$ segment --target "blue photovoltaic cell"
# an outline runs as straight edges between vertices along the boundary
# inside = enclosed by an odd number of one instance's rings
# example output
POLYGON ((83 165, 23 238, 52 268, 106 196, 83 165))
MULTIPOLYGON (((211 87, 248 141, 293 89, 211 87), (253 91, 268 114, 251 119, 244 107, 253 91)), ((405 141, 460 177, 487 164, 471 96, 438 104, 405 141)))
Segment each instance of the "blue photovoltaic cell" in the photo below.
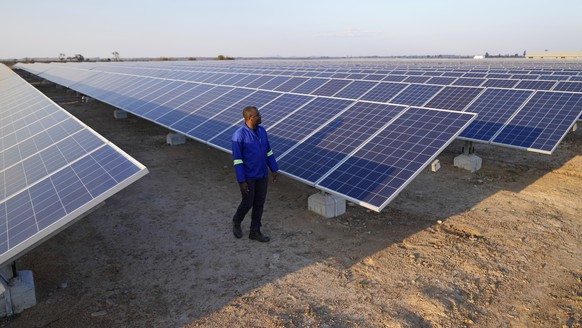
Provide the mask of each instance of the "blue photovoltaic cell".
POLYGON ((361 100, 380 102, 384 103, 387 102, 404 89, 408 86, 408 84, 398 83, 380 82, 373 88, 368 92, 363 95, 360 99, 361 100))
POLYGON ((281 93, 266 91, 257 91, 240 101, 219 114, 188 132, 188 135, 204 140, 208 140, 212 144, 227 150, 231 150, 231 139, 232 133, 225 133, 223 131, 233 127, 242 121, 242 110, 247 106, 256 106, 260 111, 263 106, 281 95, 281 93))
POLYGON ((160 106, 171 100, 175 98, 181 94, 187 91, 192 88, 192 83, 182 83, 174 86, 174 88, 169 87, 167 92, 162 91, 155 96, 154 92, 153 94, 147 96, 150 101, 132 110, 133 114, 144 117, 149 117, 151 112, 151 116, 158 117, 166 113, 153 112, 160 108, 160 106))
POLYGON ((486 74, 484 73, 480 73, 468 72, 463 75, 463 77, 472 78, 485 78, 486 74))
POLYGON ((274 89, 275 91, 288 92, 292 90, 308 80, 308 78, 300 77, 293 77, 286 82, 280 85, 274 89))
POLYGON ((546 80, 559 81, 563 81, 568 80, 568 76, 550 75, 541 75, 540 78, 540 80, 546 80))
POLYGON ((233 74, 230 79, 227 80, 222 84, 231 86, 240 81, 248 75, 245 74, 233 74))
POLYGON ((454 87, 448 86, 442 90, 424 106, 426 107, 444 109, 456 110, 461 111, 483 91, 483 88, 460 87, 454 87))
POLYGON ((494 73, 489 73, 491 74, 487 74, 486 77, 488 79, 511 79, 512 74, 494 73))
POLYGON ((557 83, 554 81, 539 81, 523 80, 514 87, 517 89, 523 89, 542 90, 549 90, 557 83))
POLYGON ((318 131, 288 153, 278 159, 280 169, 300 179, 314 183, 333 168, 337 164, 397 115, 405 109, 405 107, 385 104, 371 103, 356 103, 318 131))
POLYGON ((476 78, 459 78, 451 85, 462 86, 480 86, 485 80, 486 79, 476 78))
POLYGON ((118 100, 116 104, 119 108, 126 110, 130 108, 134 108, 139 106, 128 107, 129 105, 135 102, 139 102, 140 105, 145 103, 139 100, 155 91, 159 89, 162 84, 163 80, 151 79, 144 83, 144 84, 141 88, 137 88, 135 92, 129 93, 124 96, 124 99, 118 100))
POLYGON ((408 76, 402 75, 386 75, 382 80, 382 81, 395 82, 401 82, 407 78, 408 78, 408 76))
MULTIPOLYGON (((265 129, 269 129, 269 127, 301 107, 315 98, 311 96, 292 94, 284 94, 266 105, 262 106, 259 110, 261 117, 262 125, 265 129)), ((231 128, 233 132, 238 126, 238 124, 231 128)), ((240 116, 240 121, 243 122, 242 115, 240 116)))
MULTIPOLYGON (((118 90, 114 93, 108 96, 106 102, 111 105, 117 107, 122 103, 127 100, 128 96, 137 93, 150 86, 159 83, 159 80, 155 80, 150 78, 135 76, 127 77, 131 79, 131 82, 127 83, 124 88, 118 90)), ((106 74, 104 73, 98 73, 101 74, 106 74)), ((78 92, 85 93, 80 91, 78 92)))
POLYGON ((371 89, 371 88, 377 84, 377 82, 365 81, 354 81, 343 89, 334 95, 334 97, 340 98, 357 99, 361 97, 365 93, 371 89))
POLYGON ((512 79, 532 80, 537 80, 539 77, 539 75, 531 74, 516 74, 511 76, 512 79))
POLYGON ((415 106, 421 106, 425 103, 431 98, 439 91, 444 87, 439 86, 424 85, 411 84, 399 94, 390 101, 391 103, 398 104, 410 105, 415 106))
POLYGON ((548 153, 552 153, 582 111, 582 93, 551 92, 537 91, 534 95, 518 113, 498 135, 494 138, 493 142, 503 144, 510 145, 522 148, 530 148, 542 151, 548 153))
POLYGON ((264 84, 259 86, 260 89, 269 90, 273 90, 280 85, 286 82, 291 78, 287 76, 278 76, 276 77, 264 84))
POLYGON ((184 133, 190 130, 201 122, 192 114, 194 113, 207 104, 219 98, 234 89, 230 87, 220 86, 216 86, 211 89, 198 96, 186 101, 176 109, 185 114, 182 118, 171 123, 170 122, 169 118, 160 117, 159 120, 166 122, 171 128, 184 133))
POLYGON ((459 72, 455 72, 449 71, 451 72, 445 72, 441 75, 443 76, 454 77, 460 77, 465 73, 459 72))
POLYGON ((384 76, 386 75, 378 74, 370 74, 365 77, 365 80, 379 81, 386 77, 384 76))
POLYGON ((346 80, 331 80, 311 93, 311 95, 322 96, 331 96, 333 95, 342 89, 352 81, 346 80))
POLYGON ((162 104, 157 107, 152 108, 149 112, 144 115, 145 117, 155 121, 156 120, 165 125, 169 122, 175 123, 190 113, 189 108, 184 108, 183 105, 208 91, 214 87, 211 85, 190 83, 191 88, 162 104))
POLYGON ((481 96, 464 111, 469 112, 476 113, 477 117, 459 136, 465 138, 488 142, 504 125, 508 120, 523 104, 533 92, 524 90, 496 89, 487 89, 481 96))
POLYGON ((262 76, 255 80, 254 80, 246 85, 245 86, 245 87, 252 88, 258 88, 262 85, 275 78, 273 77, 275 76, 262 76))
POLYGON ((244 86, 256 80, 261 77, 258 75, 249 75, 236 82, 231 85, 236 86, 244 86))
POLYGON ((130 103, 125 106, 130 111, 135 112, 140 109, 144 105, 149 107, 150 104, 160 104, 165 102, 173 98, 183 91, 186 91, 186 89, 181 89, 182 86, 190 84, 185 82, 175 81, 171 81, 167 82, 163 82, 149 94, 143 96, 138 100, 130 103), (181 91, 177 93, 172 92, 177 89, 181 91))
POLYGON ((307 94, 309 94, 319 87, 325 83, 329 81, 329 79, 316 78, 312 78, 291 91, 294 93, 307 94))
MULTIPOLYGON (((186 118, 181 121, 180 128, 181 126, 180 132, 188 132, 206 121, 212 117, 220 113, 248 96, 254 92, 255 90, 236 88, 214 99, 203 106, 196 109, 186 118)), ((201 134, 199 129, 197 134, 191 134, 201 140, 206 141, 215 134, 205 135, 201 134)), ((169 124, 173 127, 176 127, 176 125, 169 124)))
POLYGON ((553 91, 561 91, 578 92, 582 92, 582 82, 560 82, 554 87, 553 91))
MULTIPOLYGON (((277 155, 282 154, 288 150, 295 144, 309 134, 321 127, 326 122, 334 116, 352 104, 352 101, 329 98, 317 98, 299 109, 269 130, 269 135, 271 147, 277 155), (298 129, 299 125, 302 128, 298 129)), ((272 110, 278 107, 277 102, 285 96, 282 96, 265 107, 265 109, 262 113, 270 114, 272 110)), ((276 117, 270 118, 265 116, 268 122, 276 119, 276 117)))
MULTIPOLYGON (((261 114, 262 126, 267 129, 273 124, 274 124, 282 118, 296 110, 314 98, 310 96, 291 94, 284 94, 266 105, 260 107, 256 106, 261 114)), ((237 108, 228 111, 232 114, 235 114, 237 120, 232 122, 231 126, 221 134, 224 136, 231 136, 243 121, 242 114, 242 109, 245 107, 237 108)), ((210 139, 217 135, 211 131, 209 127, 213 127, 216 122, 211 122, 212 124, 201 129, 196 129, 194 132, 197 137, 203 131, 207 131, 209 140, 210 139)))
POLYGON ((411 107, 350 157, 320 182, 316 185, 331 190, 380 210, 393 198, 437 155, 451 142, 475 116, 468 113, 431 110, 411 107))
POLYGON ((513 88, 516 84, 520 82, 519 80, 501 79, 487 79, 483 85, 481 86, 486 87, 507 88, 513 88))
POLYGON ((346 77, 347 79, 360 80, 364 79, 368 74, 360 73, 354 73, 350 74, 346 77))
POLYGON ((411 76, 402 81, 402 82, 411 83, 423 83, 429 80, 430 78, 431 77, 423 76, 411 76))
POLYGON ((428 84, 446 85, 449 85, 453 83, 457 78, 451 77, 433 77, 426 82, 428 84))

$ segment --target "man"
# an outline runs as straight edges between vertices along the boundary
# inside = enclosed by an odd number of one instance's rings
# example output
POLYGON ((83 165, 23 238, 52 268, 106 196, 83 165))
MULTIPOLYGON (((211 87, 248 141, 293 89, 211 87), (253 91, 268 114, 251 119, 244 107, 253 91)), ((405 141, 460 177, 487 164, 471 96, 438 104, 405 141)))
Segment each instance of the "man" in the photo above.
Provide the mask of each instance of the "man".
POLYGON ((232 137, 232 151, 236 175, 242 196, 242 200, 233 218, 233 232, 236 238, 242 238, 241 223, 248 211, 252 208, 249 238, 262 242, 267 242, 271 239, 260 231, 263 208, 267 193, 268 179, 268 168, 272 173, 274 183, 278 179, 278 166, 268 141, 266 130, 261 125, 261 116, 257 108, 253 106, 243 108, 243 117, 245 121, 241 127, 235 131, 232 137))

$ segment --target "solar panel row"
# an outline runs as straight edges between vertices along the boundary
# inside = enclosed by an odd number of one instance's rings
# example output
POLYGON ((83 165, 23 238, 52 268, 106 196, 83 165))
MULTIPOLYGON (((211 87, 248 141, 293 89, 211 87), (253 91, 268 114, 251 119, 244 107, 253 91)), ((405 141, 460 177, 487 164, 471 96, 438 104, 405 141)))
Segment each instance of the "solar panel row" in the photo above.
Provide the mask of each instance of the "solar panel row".
POLYGON ((88 210, 147 173, 147 169, 77 120, 5 66, 0 64, 0 267, 11 261, 38 243, 67 226, 88 210))
POLYGON ((300 179, 318 188, 341 195, 366 207, 379 211, 447 145, 475 118, 475 114, 440 110, 362 102, 355 99, 342 99, 328 96, 343 92, 351 94, 358 93, 358 88, 348 89, 352 81, 318 78, 302 81, 289 93, 276 91, 277 88, 289 88, 291 76, 281 79, 268 75, 247 79, 248 75, 241 73, 236 74, 237 85, 246 79, 245 87, 234 85, 217 85, 212 82, 225 82, 234 79, 225 79, 223 74, 193 73, 187 81, 152 77, 159 74, 150 70, 150 76, 104 72, 115 68, 107 67, 102 73, 71 84, 71 88, 223 150, 230 151, 232 132, 242 124, 241 108, 253 104, 261 109, 264 125, 269 131, 282 171, 300 179), (351 148, 338 149, 320 145, 323 130, 330 132, 338 129, 354 134, 351 148), (314 161, 316 167, 308 170, 317 174, 306 177, 286 169, 307 167, 304 158, 317 157, 322 153, 333 154, 330 166, 325 167, 314 161), (349 164, 354 160, 367 164, 366 169, 370 171, 364 178, 375 183, 367 185, 339 185, 330 181, 357 177, 364 171, 357 171, 349 164), (367 158, 372 152, 362 150, 371 142, 383 143, 392 138, 386 153, 391 159, 383 159, 383 152, 375 153, 373 157, 367 158), (359 122, 348 119, 338 121, 339 116, 350 116, 353 109, 361 118, 359 122), (376 108, 374 115, 364 110, 370 106, 376 108), (406 124, 415 124, 414 128, 404 129, 406 124), (384 122, 373 129, 368 128, 378 122, 384 122), (295 156, 295 150, 304 152, 302 156, 295 156), (314 144, 311 148, 300 147, 305 144, 314 144), (339 176, 327 179, 334 172, 339 176), (271 89, 267 90, 260 89, 266 85, 271 89), (363 121, 364 125, 351 125, 363 121))
MULTIPOLYGON (((578 99, 582 98, 582 93, 572 91, 580 88, 581 82, 570 82, 485 79, 485 83, 480 87, 398 82, 378 82, 316 77, 310 78, 289 76, 290 70, 280 70, 288 73, 284 76, 262 75, 243 66, 225 68, 209 62, 211 64, 182 65, 160 64, 139 64, 131 63, 127 66, 113 65, 55 65, 54 69, 44 69, 41 74, 60 75, 61 81, 67 73, 70 79, 79 76, 78 70, 85 66, 93 72, 102 72, 101 79, 84 80, 81 84, 90 84, 97 88, 108 88, 124 93, 127 85, 136 87, 136 76, 147 77, 148 81, 140 81, 142 93, 134 96, 146 102, 153 101, 143 94, 153 90, 157 90, 163 83, 152 77, 159 76, 165 77, 164 82, 173 81, 170 77, 181 75, 183 84, 187 81, 199 83, 232 87, 279 91, 316 96, 326 96, 345 99, 454 110, 467 112, 471 111, 486 115, 480 115, 477 119, 461 137, 474 141, 486 142, 550 154, 580 116, 582 112, 578 99), (526 106, 508 105, 504 102, 487 102, 489 107, 483 107, 485 91, 494 90, 501 87, 537 92, 550 89, 563 89, 556 98, 573 97, 569 104, 574 107, 561 107, 560 111, 565 117, 546 117, 535 130, 513 128, 524 121, 516 122, 516 113, 526 106), (493 139, 494 135, 511 133, 514 137, 493 139), (541 135, 546 126, 552 126, 549 130, 552 135, 548 137, 541 135), (470 107, 473 102, 480 103, 482 107, 470 107), (536 140, 536 137, 549 141, 536 140), (251 70, 253 74, 243 72, 251 70)), ((116 104, 96 91, 92 96, 110 104, 123 108, 127 103, 116 104)), ((533 106, 530 115, 536 115, 535 111, 544 111, 544 106, 533 106)), ((80 92, 91 94, 80 85, 78 85, 80 92)), ((342 73, 342 79, 351 75, 347 73, 342 73)), ((320 76, 322 72, 313 71, 314 75, 320 76)), ((166 125, 170 122, 166 120, 159 123, 166 125)), ((506 93, 506 96, 511 96, 519 93, 506 93)), ((438 72, 442 74, 459 72, 438 72)), ((487 95, 497 95, 496 91, 487 95)), ((423 74, 422 70, 413 72, 423 74)), ((573 76, 573 71, 566 78, 573 76)), ((271 70, 267 73, 278 73, 271 70)), ((156 117, 148 117, 154 121, 156 117)), ((469 85, 478 83, 463 83, 469 85)), ((396 71, 400 73, 408 71, 396 71)))

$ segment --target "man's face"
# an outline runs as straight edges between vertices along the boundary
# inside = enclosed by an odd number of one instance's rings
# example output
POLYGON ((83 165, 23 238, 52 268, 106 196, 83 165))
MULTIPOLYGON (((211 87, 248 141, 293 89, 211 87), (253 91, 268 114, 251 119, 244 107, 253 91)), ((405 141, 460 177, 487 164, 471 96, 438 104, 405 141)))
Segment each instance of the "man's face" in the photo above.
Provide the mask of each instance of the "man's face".
POLYGON ((254 110, 250 118, 251 122, 256 126, 262 123, 260 112, 258 110, 254 110))

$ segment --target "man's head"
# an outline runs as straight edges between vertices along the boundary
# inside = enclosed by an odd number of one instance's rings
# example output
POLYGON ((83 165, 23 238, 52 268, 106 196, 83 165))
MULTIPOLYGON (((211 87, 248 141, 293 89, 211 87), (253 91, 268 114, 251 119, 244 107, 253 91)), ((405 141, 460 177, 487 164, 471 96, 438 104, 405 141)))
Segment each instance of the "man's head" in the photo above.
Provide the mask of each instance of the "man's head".
POLYGON ((260 124, 261 124, 261 116, 258 110, 255 106, 248 106, 243 109, 243 118, 245 119, 245 123, 251 128, 254 128, 260 124))

